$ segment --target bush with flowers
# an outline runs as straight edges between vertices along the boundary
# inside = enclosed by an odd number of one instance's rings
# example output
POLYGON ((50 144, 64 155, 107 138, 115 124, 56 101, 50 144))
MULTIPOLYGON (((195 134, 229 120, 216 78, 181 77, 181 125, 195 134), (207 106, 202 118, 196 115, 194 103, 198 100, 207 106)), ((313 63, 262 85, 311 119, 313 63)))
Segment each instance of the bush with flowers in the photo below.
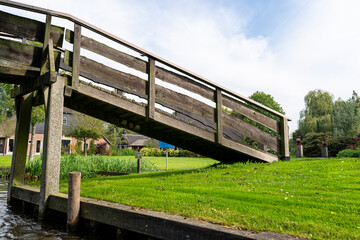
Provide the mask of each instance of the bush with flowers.
POLYGON ((348 146, 347 149, 340 151, 337 155, 337 157, 356 157, 360 158, 360 137, 359 137, 355 140, 355 144, 348 146))

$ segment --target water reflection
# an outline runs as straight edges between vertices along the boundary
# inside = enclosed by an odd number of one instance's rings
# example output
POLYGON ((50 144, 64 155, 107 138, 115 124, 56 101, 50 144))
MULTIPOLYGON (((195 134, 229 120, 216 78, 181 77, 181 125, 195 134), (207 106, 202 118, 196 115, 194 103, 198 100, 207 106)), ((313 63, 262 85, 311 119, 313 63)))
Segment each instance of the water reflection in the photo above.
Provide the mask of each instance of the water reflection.
POLYGON ((65 223, 61 224, 53 224, 41 222, 38 221, 29 215, 14 210, 7 206, 7 183, 4 179, 0 179, 0 239, 40 239, 54 240, 59 239, 70 240, 87 239, 102 239, 94 236, 84 236, 69 234, 66 232, 65 223))

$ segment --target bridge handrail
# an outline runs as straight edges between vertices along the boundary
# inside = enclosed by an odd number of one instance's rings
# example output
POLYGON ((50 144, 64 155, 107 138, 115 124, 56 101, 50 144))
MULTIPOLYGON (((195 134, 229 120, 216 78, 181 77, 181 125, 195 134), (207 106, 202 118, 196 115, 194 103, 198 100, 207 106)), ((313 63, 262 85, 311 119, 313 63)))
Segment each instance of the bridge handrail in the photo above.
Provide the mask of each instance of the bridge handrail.
POLYGON ((127 41, 112 34, 74 16, 73 15, 34 6, 17 2, 10 1, 6 0, 0 0, 0 5, 16 8, 37 13, 49 15, 60 18, 65 19, 77 24, 90 30, 111 40, 127 47, 143 55, 145 55, 157 61, 189 76, 193 77, 193 78, 213 87, 253 105, 269 112, 281 118, 291 121, 291 118, 257 102, 242 95, 218 84, 196 74, 158 56, 127 41))

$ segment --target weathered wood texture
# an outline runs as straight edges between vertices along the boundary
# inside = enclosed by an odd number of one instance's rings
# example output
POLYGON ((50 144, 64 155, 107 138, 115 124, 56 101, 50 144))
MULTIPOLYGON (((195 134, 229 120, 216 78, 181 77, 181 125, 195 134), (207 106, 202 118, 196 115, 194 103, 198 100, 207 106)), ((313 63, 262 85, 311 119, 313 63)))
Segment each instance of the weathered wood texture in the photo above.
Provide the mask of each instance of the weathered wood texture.
POLYGON ((223 118, 224 124, 230 128, 234 129, 241 134, 254 140, 258 142, 266 145, 272 149, 278 152, 279 150, 279 146, 278 139, 275 137, 269 134, 250 124, 245 122, 242 120, 227 113, 223 113, 223 118))
MULTIPOLYGON (((89 38, 85 36, 81 36, 81 47, 88 50, 108 58, 112 60, 139 71, 147 74, 147 62, 143 60, 130 55, 110 47, 93 39, 89 38)), ((214 101, 214 90, 183 75, 178 74, 169 70, 156 66, 155 69, 155 77, 166 82, 170 83, 195 93, 203 97, 214 101)), ((68 29, 66 32, 66 40, 70 43, 74 43, 74 33, 68 29)))
POLYGON ((8 203, 11 199, 12 184, 18 185, 24 183, 25 167, 26 163, 29 134, 30 123, 32 104, 33 94, 26 94, 28 95, 18 97, 16 100, 16 113, 17 117, 15 134, 15 138, 14 149, 12 158, 11 171, 8 190, 8 203))
POLYGON ((223 104, 224 106, 229 108, 236 112, 237 112, 252 120, 257 122, 265 126, 278 133, 279 133, 279 122, 269 117, 246 106, 242 103, 236 100, 225 95, 223 95, 223 104))
MULTIPOLYGON (((32 41, 43 42, 44 38, 45 28, 45 23, 21 17, 4 12, 0 10, 0 32, 7 33, 12 35, 18 38, 24 38, 32 41)), ((64 32, 64 28, 55 26, 51 26, 50 34, 50 38, 53 39, 54 46, 62 46, 64 32)))
MULTIPOLYGON (((123 91, 134 94, 140 97, 147 98, 146 83, 148 82, 143 79, 133 75, 114 69, 90 59, 80 56, 80 75, 89 79, 95 82, 123 90, 123 91)), ((167 107, 173 106, 195 113, 212 120, 214 119, 214 109, 200 101, 181 93, 176 92, 156 84, 155 91, 155 98, 160 101, 169 104, 167 107)), ((72 53, 66 50, 64 61, 66 65, 71 66, 72 64, 72 53)))
POLYGON ((155 62, 153 59, 149 58, 148 65, 148 72, 147 91, 148 98, 147 111, 147 117, 152 119, 154 118, 155 108, 155 62))
MULTIPOLYGON (((25 65, 38 68, 41 66, 42 52, 42 47, 35 46, 14 41, 10 40, 2 39, 0 37, 0 58, 4 59, 25 65)), ((59 64, 61 55, 59 52, 55 51, 54 54, 56 69, 58 69, 59 64)), ((48 62, 47 65, 48 67, 48 62)))

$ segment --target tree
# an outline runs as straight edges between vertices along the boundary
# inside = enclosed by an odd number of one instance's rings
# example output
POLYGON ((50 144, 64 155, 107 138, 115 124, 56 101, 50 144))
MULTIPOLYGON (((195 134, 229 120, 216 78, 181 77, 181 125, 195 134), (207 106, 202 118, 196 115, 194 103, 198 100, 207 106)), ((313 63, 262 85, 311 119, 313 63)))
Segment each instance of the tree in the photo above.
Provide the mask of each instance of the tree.
POLYGON ((105 131, 105 126, 104 128, 105 123, 102 121, 86 115, 75 112, 73 114, 74 118, 71 124, 69 129, 66 133, 67 136, 73 137, 80 141, 83 141, 84 145, 83 148, 84 155, 87 156, 87 151, 86 142, 88 139, 92 139, 97 140, 103 135, 105 131))
POLYGON ((253 93, 249 98, 258 102, 270 108, 283 114, 285 114, 285 112, 283 110, 283 109, 279 103, 275 101, 273 97, 269 94, 265 94, 267 93, 256 91, 258 92, 253 93))
POLYGON ((8 84, 0 83, 0 122, 2 122, 7 119, 11 117, 13 115, 15 111, 15 106, 14 101, 15 100, 11 99, 11 92, 13 88, 13 86, 12 84, 8 84))
POLYGON ((296 135, 305 136, 308 132, 325 133, 329 132, 333 133, 334 122, 333 119, 333 111, 334 107, 333 100, 333 96, 328 92, 321 90, 308 91, 310 92, 304 97, 305 103, 305 109, 300 112, 299 129, 295 133, 296 135))
POLYGON ((340 100, 335 101, 334 108, 334 136, 346 136, 353 137, 357 136, 360 132, 360 102, 356 92, 354 90, 353 96, 346 101, 340 100))
POLYGON ((118 149, 120 145, 125 145, 128 143, 126 137, 125 139, 124 134, 129 130, 125 130, 124 128, 117 127, 117 126, 113 124, 109 124, 107 128, 106 134, 105 134, 107 138, 112 144, 112 145, 117 147, 118 149))
POLYGON ((42 106, 36 106, 38 107, 33 107, 32 110, 30 124, 31 122, 31 130, 32 128, 31 135, 31 139, 29 157, 29 161, 32 161, 33 159, 34 140, 35 133, 36 129, 36 123, 40 123, 44 122, 45 118, 45 114, 44 107, 42 106))

